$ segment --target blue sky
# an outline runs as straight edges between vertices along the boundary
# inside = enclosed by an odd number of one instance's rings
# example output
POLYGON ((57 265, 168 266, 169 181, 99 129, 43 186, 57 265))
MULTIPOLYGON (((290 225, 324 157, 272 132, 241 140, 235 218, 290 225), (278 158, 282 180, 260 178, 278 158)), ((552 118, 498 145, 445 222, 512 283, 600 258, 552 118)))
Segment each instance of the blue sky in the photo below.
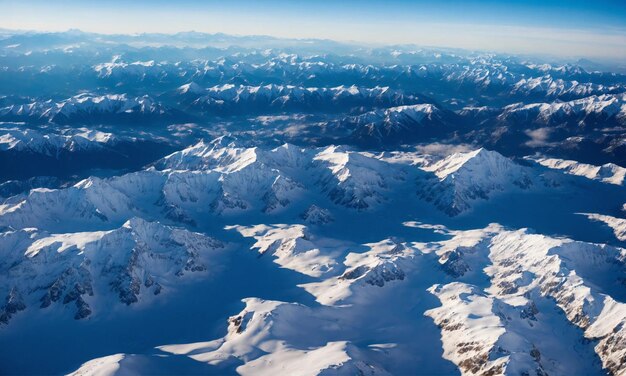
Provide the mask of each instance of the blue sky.
POLYGON ((364 0, 318 1, 279 0, 257 1, 137 0, 131 1, 111 0, 104 2, 88 0, 26 1, 0 0, 0 27, 16 29, 30 29, 59 31, 71 28, 104 33, 174 32, 190 30, 236 34, 263 34, 283 37, 320 38, 376 44, 410 44, 489 50, 516 53, 619 59, 626 58, 626 1, 529 0, 499 1, 490 0, 412 1, 391 0, 385 1, 364 0))

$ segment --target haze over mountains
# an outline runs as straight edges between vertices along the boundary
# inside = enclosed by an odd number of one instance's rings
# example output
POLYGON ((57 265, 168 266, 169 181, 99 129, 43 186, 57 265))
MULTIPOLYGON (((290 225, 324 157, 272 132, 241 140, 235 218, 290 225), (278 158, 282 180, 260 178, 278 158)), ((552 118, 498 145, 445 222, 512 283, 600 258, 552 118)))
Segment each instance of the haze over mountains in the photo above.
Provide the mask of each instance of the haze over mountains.
POLYGON ((323 40, 296 40, 197 33, 124 35, 101 35, 74 30, 62 33, 0 32, 0 373, 13 374, 367 374, 552 375, 626 373, 626 75, 588 61, 564 62, 479 52, 402 46, 372 48, 323 40))

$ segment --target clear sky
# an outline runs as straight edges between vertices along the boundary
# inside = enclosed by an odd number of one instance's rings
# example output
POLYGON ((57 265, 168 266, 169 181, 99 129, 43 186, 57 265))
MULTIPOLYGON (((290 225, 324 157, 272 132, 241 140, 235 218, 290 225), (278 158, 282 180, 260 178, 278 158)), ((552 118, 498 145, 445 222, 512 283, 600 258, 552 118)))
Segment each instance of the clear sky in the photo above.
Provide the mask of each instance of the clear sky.
POLYGON ((316 0, 217 1, 184 0, 176 1, 154 0, 112 0, 104 1, 82 0, 59 0, 33 1, 0 0, 0 28, 57 31, 73 28, 102 33, 178 32, 183 31, 221 32, 240 35, 261 34, 283 37, 308 38, 320 38, 378 44, 415 44, 427 46, 453 47, 528 54, 549 54, 558 56, 600 58, 626 61, 626 0, 600 0, 590 1, 568 0, 517 0, 509 1, 483 0, 415 1, 397 0, 378 1, 370 0, 316 0))

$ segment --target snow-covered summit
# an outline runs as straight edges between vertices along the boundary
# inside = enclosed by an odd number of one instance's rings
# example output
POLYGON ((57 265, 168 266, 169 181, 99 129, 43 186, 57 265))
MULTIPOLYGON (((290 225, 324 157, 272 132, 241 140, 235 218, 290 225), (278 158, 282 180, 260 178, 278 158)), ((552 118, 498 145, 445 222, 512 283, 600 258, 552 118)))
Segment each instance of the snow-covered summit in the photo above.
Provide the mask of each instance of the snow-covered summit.
POLYGON ((184 95, 187 94, 192 94, 197 95, 201 94, 207 90, 195 82, 192 81, 192 82, 182 85, 177 89, 177 93, 184 95))
POLYGON ((422 168, 426 171, 432 173, 437 179, 431 179, 432 183, 425 183, 418 194, 434 204, 450 215, 456 215, 471 208, 472 202, 478 199, 486 200, 495 193, 516 187, 517 188, 526 189, 532 185, 532 175, 530 169, 519 165, 507 158, 496 152, 481 148, 474 151, 465 153, 456 153, 428 166, 422 168))
POLYGON ((321 168, 318 183, 334 202, 343 205, 361 210, 376 206, 386 201, 386 192, 393 186, 404 179, 404 171, 371 156, 346 150, 340 147, 331 146, 317 153, 313 159, 316 167, 321 168))

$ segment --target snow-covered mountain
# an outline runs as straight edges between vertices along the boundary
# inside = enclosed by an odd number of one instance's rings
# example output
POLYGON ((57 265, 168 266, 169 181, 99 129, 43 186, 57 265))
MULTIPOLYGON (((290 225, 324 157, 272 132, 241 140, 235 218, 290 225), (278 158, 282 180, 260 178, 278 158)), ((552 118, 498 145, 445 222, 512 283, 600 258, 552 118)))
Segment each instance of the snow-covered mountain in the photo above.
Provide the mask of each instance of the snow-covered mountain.
POLYGON ((191 224, 205 220, 206 215, 233 215, 239 212, 280 213, 300 208, 300 215, 306 219, 311 215, 319 218, 314 221, 328 222, 333 215, 320 209, 313 215, 304 205, 318 205, 321 197, 331 205, 359 211, 376 211, 397 200, 395 192, 408 189, 414 196, 414 201, 430 203, 446 214, 455 216, 494 196, 540 192, 558 194, 560 181, 569 186, 567 175, 559 175, 558 179, 540 176, 544 171, 520 165, 496 152, 480 149, 470 152, 454 154, 425 166, 413 165, 411 159, 392 159, 335 146, 315 149, 305 149, 286 144, 273 149, 245 148, 222 137, 210 142, 204 141, 158 160, 149 169, 109 178, 90 177, 64 189, 34 189, 27 194, 8 198, 0 207, 0 224, 19 228, 36 227, 64 229, 79 222, 97 227, 109 223, 117 223, 131 216, 159 213, 174 221, 191 224))
POLYGON ((513 123, 528 122, 541 125, 549 125, 553 126, 563 124, 575 126, 585 126, 589 127, 600 126, 623 125, 626 121, 626 96, 622 95, 605 95, 595 96, 564 102, 543 103, 523 104, 524 103, 515 104, 505 107, 503 113, 498 116, 499 121, 513 123))
POLYGON ((0 108, 0 120, 12 122, 27 121, 35 123, 74 124, 86 124, 145 122, 161 121, 173 118, 174 114, 170 110, 147 95, 139 97, 130 97, 124 94, 111 94, 96 96, 87 93, 77 95, 59 102, 54 102, 50 100, 33 102, 28 104, 6 106, 8 107, 0 108))
POLYGON ((615 164, 610 163, 600 166, 591 165, 571 160, 566 160, 551 158, 539 158, 537 159, 531 159, 539 164, 552 169, 562 170, 569 174, 585 177, 589 179, 598 180, 607 183, 618 185, 624 185, 626 174, 626 169, 615 164))
MULTIPOLYGON (((406 221, 407 216, 420 211, 448 222, 438 209, 450 215, 471 212, 475 206, 488 207, 492 200, 506 198, 512 211, 528 193, 558 197, 565 190, 576 197, 588 194, 588 187, 619 187, 591 179, 584 185, 567 171, 536 165, 522 165, 485 148, 440 158, 422 155, 355 152, 343 147, 301 148, 286 144, 275 149, 240 146, 239 141, 226 137, 199 143, 161 159, 146 170, 106 179, 90 178, 66 189, 39 189, 7 199, 0 210, 3 279, 2 331, 23 326, 22 318, 67 317, 98 325, 101 319, 121 310, 132 316, 154 310, 205 280, 224 284, 230 274, 222 266, 252 251, 260 256, 246 261, 254 271, 267 257, 277 269, 292 273, 305 299, 294 301, 246 296, 244 309, 219 308, 229 328, 217 339, 209 334, 192 342, 161 342, 155 350, 113 355, 75 364, 77 375, 116 371, 147 372, 164 367, 174 372, 270 373, 304 369, 313 375, 325 372, 377 374, 414 373, 421 369, 468 374, 526 372, 530 374, 565 373, 576 369, 598 374, 603 369, 619 374, 622 369, 624 330, 622 281, 626 254, 622 248, 537 234, 495 225, 475 230, 450 230, 443 226, 406 221), (364 226, 362 230, 341 229, 350 221, 364 226), (417 352, 431 355, 406 363, 417 352)), ((572 213, 588 226, 602 220, 619 231, 618 219, 572 213)), ((605 199, 614 204, 624 197, 621 190, 608 190, 605 199)), ((588 211, 585 202, 576 213, 602 212, 603 203, 588 211)), ((223 292, 218 299, 225 302, 235 297, 223 292)), ((620 242, 620 236, 606 242, 620 242)))
POLYGON ((431 104, 419 104, 415 105, 402 106, 373 111, 345 119, 333 126, 342 129, 341 131, 349 132, 348 140, 357 144, 369 146, 376 145, 392 145, 419 139, 427 139, 450 132, 455 121, 454 114, 443 111, 431 104))
POLYGON ((118 54, 110 62, 106 62, 94 65, 93 69, 99 79, 120 79, 129 75, 140 77, 144 79, 147 77, 162 77, 168 74, 167 73, 163 66, 163 64, 157 63, 154 60, 144 61, 123 62, 118 54))
POLYGON ((319 180, 319 185, 328 195, 334 203, 357 209, 366 209, 381 203, 385 201, 390 188, 396 183, 403 181, 404 177, 403 171, 398 169, 371 156, 345 150, 335 147, 329 147, 316 154, 313 159, 315 166, 322 169, 319 180))
POLYGON ((442 210, 451 215, 456 215, 470 208, 472 202, 480 199, 486 200, 494 194, 510 189, 529 189, 533 184, 531 170, 516 164, 498 153, 482 149, 465 153, 457 153, 424 168, 424 170, 434 174, 433 182, 425 182, 417 194, 432 202, 442 210))
POLYGON ((208 267, 203 263, 208 254, 224 247, 222 243, 204 235, 149 222, 139 218, 132 218, 116 230, 54 234, 34 228, 4 231, 0 238, 0 247, 6 251, 3 257, 2 269, 11 271, 1 279, 0 285, 7 302, 0 313, 0 323, 7 325, 13 316, 28 308, 45 308, 60 305, 77 319, 87 318, 96 310, 107 310, 111 304, 122 303, 127 305, 148 300, 177 283, 176 278, 192 272, 205 272, 208 267))
POLYGON ((228 84, 216 86, 204 89, 194 82, 178 87, 177 92, 192 110, 225 115, 230 114, 281 111, 313 111, 317 112, 343 110, 347 108, 370 107, 388 107, 416 103, 422 100, 418 96, 392 90, 387 87, 379 87, 367 88, 354 86, 322 87, 300 87, 289 85, 280 85, 272 84, 261 86, 249 86, 228 84))
POLYGON ((27 194, 12 197, 0 206, 0 224, 13 227, 42 226, 57 229, 79 222, 95 226, 118 222, 128 216, 158 210, 173 220, 193 223, 207 213, 220 214, 255 211, 270 213, 319 195, 325 196, 335 204, 361 210, 367 209, 387 201, 392 187, 402 182, 404 177, 403 170, 371 156, 332 147, 320 150, 303 150, 287 144, 271 150, 230 146, 222 147, 223 138, 207 144, 203 142, 157 161, 154 168, 107 179, 91 177, 67 188, 54 190, 34 189, 27 194), (58 220, 67 217, 67 222, 58 220))
MULTIPOLYGON (((10 151, 25 152, 52 156, 56 155, 63 150, 71 151, 92 150, 97 150, 107 146, 112 146, 119 142, 118 138, 113 134, 96 130, 83 129, 79 129, 69 134, 64 134, 46 133, 32 129, 6 128, 1 128, 2 136, 0 136, 0 151, 10 151)), ((131 142, 136 140, 131 138, 124 141, 131 142)))
POLYGON ((557 98, 562 99, 590 97, 588 96, 623 92, 623 88, 616 86, 597 84, 587 82, 583 83, 576 81, 567 81, 560 78, 556 79, 548 75, 544 76, 527 79, 522 79, 514 85, 510 93, 511 96, 521 95, 528 98, 534 97, 543 99, 548 98, 557 98))
POLYGON ((626 76, 623 68, 584 60, 547 62, 537 58, 414 46, 361 46, 333 41, 199 33, 104 35, 76 31, 43 33, 0 31, 0 374, 64 374, 87 375, 141 374, 348 375, 626 375, 626 136, 626 76))
MULTIPOLYGON (((530 233, 526 230, 510 231, 497 226, 491 226, 484 229, 452 232, 449 240, 427 243, 397 243, 389 240, 365 245, 366 252, 334 253, 346 271, 342 274, 322 274, 318 281, 304 286, 323 304, 319 306, 246 298, 244 309, 227 318, 228 328, 224 337, 202 342, 159 346, 153 353, 120 354, 87 362, 77 370, 77 374, 92 374, 111 368, 126 371, 153 369, 159 364, 173 366, 181 356, 194 364, 204 365, 206 371, 248 374, 283 372, 299 369, 314 375, 330 368, 334 373, 390 374, 427 371, 434 358, 415 357, 415 351, 433 352, 430 341, 441 341, 440 356, 454 364, 464 374, 496 374, 523 373, 534 374, 579 372, 602 373, 601 368, 620 375, 624 335, 624 305, 610 295, 619 296, 619 271, 623 272, 624 250, 565 239, 556 239, 530 233), (444 265, 436 262, 452 252, 456 254, 456 263, 466 263, 466 271, 451 277, 444 265), (435 300, 426 304, 427 309, 406 316, 404 309, 424 309, 424 303, 392 296, 409 293, 414 299, 435 300), (422 327, 420 336, 415 336, 411 325, 422 327), (397 362, 412 357, 418 364, 397 362), (603 270, 603 275, 589 274, 590 270, 603 270), (393 344, 383 342, 390 336, 395 339, 393 344), (368 331, 359 330, 361 324, 367 325, 368 331)), ((284 247, 309 248, 314 244, 274 245, 264 234, 253 247, 281 252, 277 262, 286 267, 293 267, 284 257, 296 262, 304 253, 282 253, 284 247)), ((284 229, 301 240, 302 229, 284 229)), ((271 237, 282 239, 278 233, 270 229, 271 237)), ((252 233, 268 230, 257 226, 252 233)), ((338 249, 347 246, 335 243, 338 249)), ((334 254, 325 250, 326 257, 334 254)))

